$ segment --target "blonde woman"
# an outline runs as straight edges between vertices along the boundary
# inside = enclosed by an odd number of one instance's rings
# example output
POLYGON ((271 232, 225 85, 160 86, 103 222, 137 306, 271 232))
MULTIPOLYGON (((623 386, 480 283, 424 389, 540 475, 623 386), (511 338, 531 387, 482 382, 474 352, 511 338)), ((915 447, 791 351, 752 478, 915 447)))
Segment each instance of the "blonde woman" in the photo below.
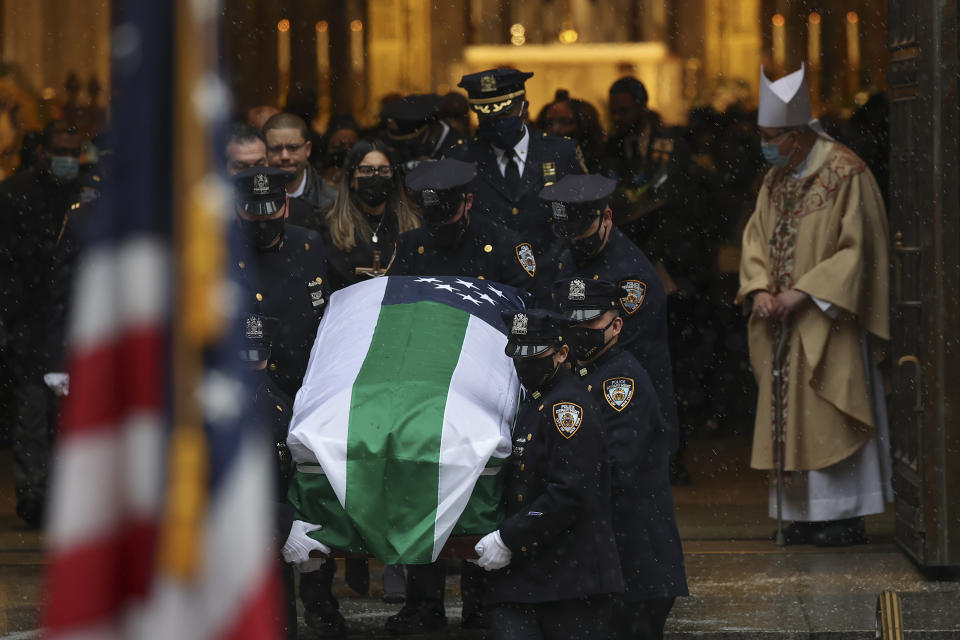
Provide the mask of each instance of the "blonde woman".
POLYGON ((397 163, 390 149, 380 141, 367 139, 357 142, 346 155, 338 188, 337 202, 327 215, 327 254, 331 289, 335 290, 381 274, 391 260, 398 234, 420 227, 420 219, 415 207, 407 197, 397 163))

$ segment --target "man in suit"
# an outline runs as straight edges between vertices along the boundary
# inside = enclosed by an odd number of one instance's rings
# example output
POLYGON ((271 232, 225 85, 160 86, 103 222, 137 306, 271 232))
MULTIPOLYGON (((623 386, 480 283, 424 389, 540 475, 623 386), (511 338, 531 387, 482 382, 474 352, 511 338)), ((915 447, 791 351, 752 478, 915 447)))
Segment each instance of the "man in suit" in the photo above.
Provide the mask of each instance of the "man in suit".
POLYGON ((512 69, 493 69, 463 76, 458 86, 467 90, 471 107, 480 119, 477 135, 454 146, 445 155, 450 158, 476 163, 479 172, 471 187, 476 212, 510 228, 532 243, 537 254, 546 256, 556 241, 550 231, 546 209, 537 196, 541 189, 568 174, 586 173, 582 155, 575 141, 533 132, 527 124, 528 103, 525 98, 525 81, 534 74, 512 69))

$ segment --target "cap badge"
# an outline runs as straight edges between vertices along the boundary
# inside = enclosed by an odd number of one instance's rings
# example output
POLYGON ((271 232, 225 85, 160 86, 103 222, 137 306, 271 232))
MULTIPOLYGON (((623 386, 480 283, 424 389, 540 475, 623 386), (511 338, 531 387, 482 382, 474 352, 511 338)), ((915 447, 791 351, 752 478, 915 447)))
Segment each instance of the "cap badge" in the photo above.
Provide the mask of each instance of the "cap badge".
POLYGON ((526 314, 520 313, 514 316, 511 332, 512 335, 527 335, 528 331, 528 318, 526 314))
POLYGON ((480 80, 480 84, 481 92, 485 93, 495 91, 497 90, 497 85, 495 76, 491 74, 481 76, 480 80))
POLYGON ((566 207, 564 203, 560 202, 553 202, 551 203, 553 214, 553 216, 556 221, 565 222, 568 220, 568 216, 566 212, 566 207))
POLYGON ((263 338, 263 326, 261 318, 254 316, 249 316, 246 320, 246 326, 245 335, 247 339, 255 340, 263 338))
POLYGON ((424 189, 421 193, 422 198, 424 206, 435 206, 439 204, 440 200, 436 191, 432 189, 424 189))
POLYGON ((269 181, 266 175, 258 172, 253 179, 253 193, 256 195, 267 195, 269 192, 269 181))
POLYGON ((575 279, 570 282, 568 297, 569 301, 585 301, 585 282, 579 279, 575 279))

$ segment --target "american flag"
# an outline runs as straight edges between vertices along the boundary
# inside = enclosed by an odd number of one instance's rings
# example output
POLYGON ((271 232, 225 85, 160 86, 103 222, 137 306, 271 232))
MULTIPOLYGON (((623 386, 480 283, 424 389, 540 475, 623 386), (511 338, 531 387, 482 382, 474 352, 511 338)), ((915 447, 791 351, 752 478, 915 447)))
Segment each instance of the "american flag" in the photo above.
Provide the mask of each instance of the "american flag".
POLYGON ((98 209, 91 217, 84 249, 77 266, 67 359, 71 383, 59 432, 47 533, 49 564, 42 623, 48 638, 170 638, 187 639, 278 638, 279 601, 273 533, 271 451, 260 423, 247 413, 245 388, 230 330, 234 325, 225 266, 232 250, 226 241, 228 197, 213 165, 215 138, 228 102, 216 71, 217 0, 130 0, 112 36, 115 153, 98 209))

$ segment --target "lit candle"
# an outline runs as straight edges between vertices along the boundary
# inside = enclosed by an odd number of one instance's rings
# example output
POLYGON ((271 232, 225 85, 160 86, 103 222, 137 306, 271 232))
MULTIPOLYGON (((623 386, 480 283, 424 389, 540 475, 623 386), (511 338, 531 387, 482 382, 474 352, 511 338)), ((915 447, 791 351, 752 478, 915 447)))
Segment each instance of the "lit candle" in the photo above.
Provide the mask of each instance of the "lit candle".
POLYGON ((858 29, 859 16, 856 12, 850 11, 846 16, 847 57, 850 68, 858 68, 860 65, 860 47, 858 29))
POLYGON ((786 44, 785 19, 783 15, 778 13, 773 16, 772 21, 773 26, 772 31, 773 55, 775 66, 782 72, 786 63, 786 44))
POLYGON ((290 22, 288 19, 282 19, 277 24, 278 37, 277 42, 278 91, 278 98, 281 104, 285 104, 286 96, 289 89, 291 55, 290 22))
POLYGON ((362 21, 357 19, 350 22, 350 49, 352 70, 358 74, 362 74, 364 67, 363 25, 362 21))
POLYGON ((329 27, 327 21, 322 20, 316 23, 316 59, 318 74, 322 77, 326 77, 330 69, 329 44, 329 27))
POLYGON ((818 13, 814 12, 809 15, 808 24, 808 65, 813 68, 819 68, 821 55, 821 17, 818 13))

